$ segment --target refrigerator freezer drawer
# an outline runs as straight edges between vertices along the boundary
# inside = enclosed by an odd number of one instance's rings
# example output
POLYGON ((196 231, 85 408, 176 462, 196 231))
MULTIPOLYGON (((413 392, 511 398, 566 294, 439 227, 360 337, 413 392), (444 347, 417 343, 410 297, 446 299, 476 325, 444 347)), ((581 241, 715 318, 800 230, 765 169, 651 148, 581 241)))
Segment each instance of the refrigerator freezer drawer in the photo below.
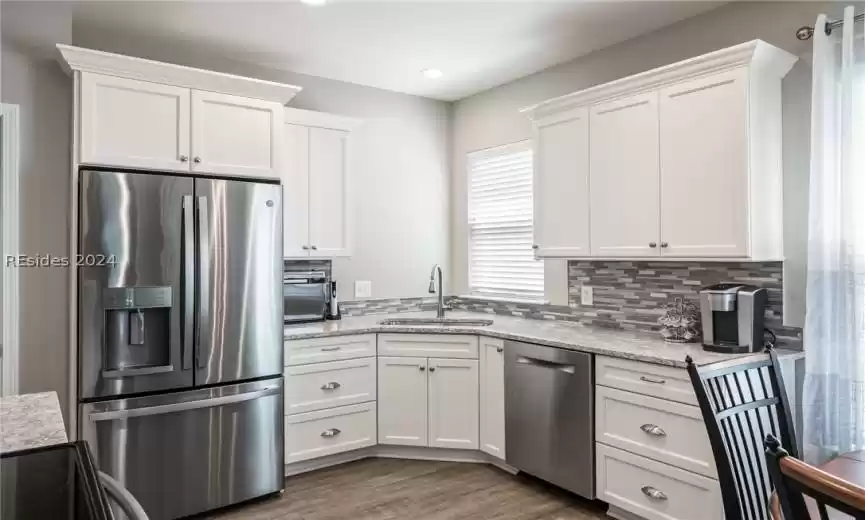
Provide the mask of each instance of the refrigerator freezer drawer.
POLYGON ((100 470, 115 478, 137 498, 151 520, 166 520, 198 513, 279 491, 283 486, 283 379, 279 378, 199 390, 81 405, 82 437, 89 443, 100 470))

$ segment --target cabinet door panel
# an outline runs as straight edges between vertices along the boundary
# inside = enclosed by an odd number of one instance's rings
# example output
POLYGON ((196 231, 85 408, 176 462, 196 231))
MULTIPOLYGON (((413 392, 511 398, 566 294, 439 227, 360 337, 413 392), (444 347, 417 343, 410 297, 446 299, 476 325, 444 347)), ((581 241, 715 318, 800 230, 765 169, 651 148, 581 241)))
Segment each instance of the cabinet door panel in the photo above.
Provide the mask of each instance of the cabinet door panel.
POLYGON ((429 359, 429 447, 478 449, 478 361, 462 359, 429 359))
POLYGON ((283 251, 284 257, 309 257, 309 127, 290 124, 285 124, 284 129, 284 140, 285 144, 284 157, 285 167, 283 171, 283 205, 284 219, 283 228, 284 232, 283 251))
POLYGON ((673 257, 723 256, 740 257, 748 256, 748 227, 747 100, 747 71, 743 68, 677 84, 662 90, 660 103, 661 181, 661 240, 668 246, 662 247, 661 255, 673 257))
POLYGON ((481 338, 480 343, 480 429, 480 449, 485 452, 500 459, 505 460, 505 421, 504 356, 503 351, 504 343, 501 339, 481 338))
POLYGON ((416 446, 427 446, 427 358, 408 358, 378 357, 378 439, 380 444, 390 444, 416 446))
POLYGON ((652 92, 593 107, 590 116, 591 251, 593 256, 612 257, 639 257, 659 255, 659 151, 658 128, 658 92, 652 92))
POLYGON ((584 107, 544 120, 536 122, 534 144, 535 159, 534 164, 534 233, 538 257, 548 257, 588 256, 590 252, 589 245, 589 192, 588 179, 589 157, 588 112, 584 107))
POLYGON ((191 170, 197 172, 266 178, 279 178, 281 165, 283 118, 282 106, 277 103, 211 92, 192 91, 192 149, 194 158, 191 170))
POLYGON ((348 161, 348 132, 323 128, 309 128, 309 220, 311 256, 333 257, 350 255, 350 244, 349 199, 347 167, 348 161))
POLYGON ((80 163, 175 171, 189 171, 190 107, 190 89, 84 72, 81 75, 81 132, 80 163))

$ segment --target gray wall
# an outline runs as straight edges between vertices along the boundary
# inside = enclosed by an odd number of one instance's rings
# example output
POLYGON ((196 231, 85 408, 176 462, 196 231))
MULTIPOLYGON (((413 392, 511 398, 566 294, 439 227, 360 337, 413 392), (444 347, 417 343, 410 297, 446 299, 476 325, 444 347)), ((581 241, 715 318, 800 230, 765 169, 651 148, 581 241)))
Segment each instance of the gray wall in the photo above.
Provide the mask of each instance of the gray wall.
MULTIPOLYGON (((45 254, 66 256, 69 248, 68 218, 69 206, 72 83, 54 60, 54 43, 71 43, 71 7, 63 3, 3 1, 0 5, 2 24, 2 54, 0 64, 2 79, 2 102, 20 106, 21 252, 28 255, 45 254)), ((63 405, 66 401, 68 378, 68 270, 58 268, 27 268, 20 272, 20 316, 19 391, 24 392, 56 390, 63 405)))
POLYGON ((371 280, 373 298, 413 297, 427 293, 426 277, 432 263, 447 264, 449 259, 448 218, 449 168, 448 103, 337 81, 258 66, 250 63, 229 60, 205 49, 192 50, 181 41, 155 41, 138 35, 118 34, 109 28, 79 25, 76 21, 73 27, 73 45, 224 72, 300 85, 304 90, 289 104, 293 107, 340 114, 359 118, 365 121, 355 135, 353 184, 354 188, 354 253, 351 259, 338 259, 333 262, 334 275, 340 283, 340 297, 344 300, 354 299, 353 288, 354 280, 371 280))
MULTIPOLYGON (((785 315, 791 325, 801 325, 804 317, 805 255, 808 166, 809 159, 810 53, 811 43, 795 40, 794 30, 803 25, 812 25, 819 12, 838 15, 845 2, 837 4, 802 2, 738 2, 729 4, 647 35, 624 42, 459 101, 453 108, 451 249, 454 274, 453 288, 459 293, 467 289, 466 167, 465 160, 467 152, 531 138, 531 126, 528 119, 518 113, 520 108, 557 96, 754 39, 762 39, 802 57, 784 81, 784 136, 785 266, 785 315)), ((548 298, 555 304, 567 304, 567 270, 565 261, 547 260, 546 265, 548 298)))

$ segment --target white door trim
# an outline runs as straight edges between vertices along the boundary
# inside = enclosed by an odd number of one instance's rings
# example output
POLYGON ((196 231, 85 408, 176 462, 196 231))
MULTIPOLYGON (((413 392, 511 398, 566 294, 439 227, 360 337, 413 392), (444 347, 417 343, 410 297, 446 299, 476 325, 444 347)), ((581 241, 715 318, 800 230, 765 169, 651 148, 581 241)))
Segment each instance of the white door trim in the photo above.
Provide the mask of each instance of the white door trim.
POLYGON ((18 268, 7 266, 6 255, 17 255, 19 251, 19 217, 20 213, 19 194, 19 111, 17 105, 0 104, 0 217, 0 226, 2 226, 2 275, 3 279, 2 312, 2 384, 0 395, 10 395, 18 393, 19 309, 19 277, 18 268))

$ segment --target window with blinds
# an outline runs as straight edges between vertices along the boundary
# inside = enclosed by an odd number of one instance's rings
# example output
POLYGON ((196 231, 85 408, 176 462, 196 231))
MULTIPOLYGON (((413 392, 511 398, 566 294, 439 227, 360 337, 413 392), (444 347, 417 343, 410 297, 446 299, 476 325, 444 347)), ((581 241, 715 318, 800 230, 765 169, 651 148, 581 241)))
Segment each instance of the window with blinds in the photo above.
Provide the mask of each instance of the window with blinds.
POLYGON ((468 154, 469 284, 471 296, 543 301, 544 293, 543 262, 534 259, 533 248, 532 151, 530 140, 475 152, 468 154))

